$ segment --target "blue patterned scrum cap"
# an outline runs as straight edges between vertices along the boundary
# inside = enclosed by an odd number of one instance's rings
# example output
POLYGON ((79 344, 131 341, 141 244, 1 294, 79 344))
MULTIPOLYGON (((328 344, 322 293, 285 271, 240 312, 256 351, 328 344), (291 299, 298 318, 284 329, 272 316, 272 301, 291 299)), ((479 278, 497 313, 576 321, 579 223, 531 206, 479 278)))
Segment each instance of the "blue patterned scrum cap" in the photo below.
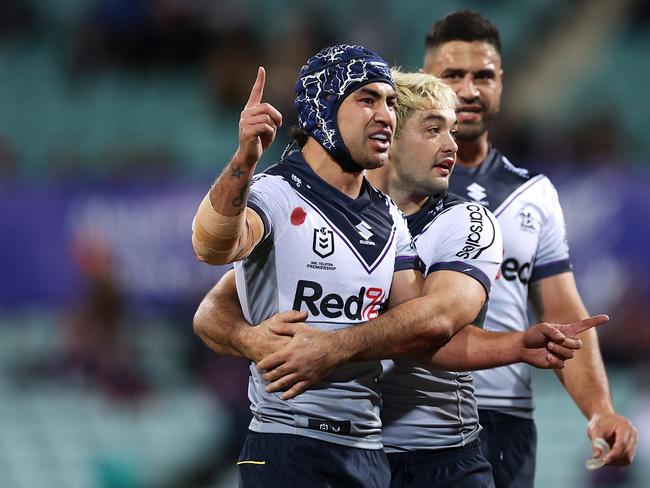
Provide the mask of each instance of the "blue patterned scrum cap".
POLYGON ((295 87, 295 105, 298 112, 299 127, 319 142, 343 168, 352 171, 358 171, 363 169, 352 161, 349 152, 345 146, 339 132, 336 119, 339 105, 346 96, 364 85, 375 82, 385 82, 395 86, 388 64, 377 54, 361 46, 341 44, 325 48, 309 59, 300 71, 295 87))

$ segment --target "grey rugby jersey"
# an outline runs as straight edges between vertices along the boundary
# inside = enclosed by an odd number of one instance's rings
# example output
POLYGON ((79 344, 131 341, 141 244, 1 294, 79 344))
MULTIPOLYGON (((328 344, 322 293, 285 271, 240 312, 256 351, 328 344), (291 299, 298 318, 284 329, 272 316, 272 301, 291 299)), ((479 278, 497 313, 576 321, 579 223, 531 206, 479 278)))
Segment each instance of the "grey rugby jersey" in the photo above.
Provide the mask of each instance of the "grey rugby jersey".
MULTIPOLYGON (((476 439, 480 430, 476 400, 470 374, 441 371, 429 368, 408 358, 382 361, 384 368, 380 381, 383 400, 382 414, 384 447, 387 452, 396 452, 448 448, 462 446, 476 439)), ((408 217, 409 228, 414 238, 418 252, 429 273, 441 270, 452 270, 466 274, 477 280, 485 287, 487 295, 497 274, 503 253, 501 233, 495 218, 485 207, 451 194, 445 194, 437 198, 432 198, 416 213, 408 217)), ((476 321, 479 326, 484 316, 485 307, 476 321)))
MULTIPOLYGON (((278 164, 253 179, 248 203, 262 218, 265 228, 264 238, 248 258, 235 264, 237 288, 243 312, 249 323, 257 324, 279 311, 291 309, 307 311, 310 325, 326 330, 344 328, 376 317, 386 304, 394 272, 406 269, 422 269, 404 218, 392 201, 365 181, 358 199, 351 199, 320 179, 305 162, 300 152, 294 152, 278 164)), ((264 390, 266 383, 253 364, 250 368, 249 395, 253 416, 250 429, 257 432, 287 433, 311 437, 338 444, 370 449, 381 449, 379 408, 381 403, 377 382, 381 367, 380 361, 353 361, 343 365, 322 381, 292 400, 284 401, 264 390)))
MULTIPOLYGON (((458 165, 451 180, 451 187, 453 191, 490 208, 496 217, 502 229, 504 242, 504 257, 499 276, 493 288, 485 324, 485 329, 499 331, 524 331, 529 325, 527 310, 528 287, 530 282, 571 270, 564 218, 556 189, 547 177, 541 174, 533 174, 524 169, 516 167, 495 149, 491 148, 485 161, 476 168, 470 170, 458 165)), ((479 408, 495 409, 526 418, 532 418, 533 403, 530 366, 521 363, 473 373, 479 408)))

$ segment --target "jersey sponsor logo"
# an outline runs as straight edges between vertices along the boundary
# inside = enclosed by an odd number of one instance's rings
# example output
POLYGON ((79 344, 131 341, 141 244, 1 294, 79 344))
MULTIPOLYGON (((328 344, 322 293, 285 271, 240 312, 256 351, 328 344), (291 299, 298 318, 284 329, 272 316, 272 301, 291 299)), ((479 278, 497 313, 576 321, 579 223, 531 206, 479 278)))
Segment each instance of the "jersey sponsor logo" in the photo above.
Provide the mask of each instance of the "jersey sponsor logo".
POLYGON ((320 283, 306 280, 298 280, 293 305, 293 310, 301 310, 302 304, 306 305, 311 315, 315 317, 322 315, 328 318, 337 318, 344 316, 350 320, 371 320, 378 316, 386 294, 381 288, 373 287, 361 287, 358 294, 347 297, 343 297, 335 292, 323 296, 323 288, 320 283))
POLYGON ((326 258, 334 253, 334 242, 333 231, 324 227, 314 229, 313 244, 313 252, 322 258, 326 258))
POLYGON ((515 258, 507 258, 502 262, 500 270, 503 278, 508 281, 513 281, 518 280, 525 285, 529 283, 531 263, 526 262, 522 264, 515 258))
POLYGON ((375 243, 369 240, 374 234, 373 233, 370 226, 366 222, 362 221, 354 227, 362 238, 359 242, 362 244, 368 245, 375 246, 375 243))
POLYGON ((472 200, 483 205, 488 205, 489 203, 487 199, 487 194, 486 189, 474 181, 472 184, 466 187, 468 197, 472 200))
POLYGON ((456 253, 456 256, 465 259, 474 259, 478 258, 482 251, 490 246, 494 240, 494 232, 492 226, 490 229, 486 228, 486 224, 491 224, 484 221, 487 219, 484 208, 478 205, 470 204, 465 207, 469 214, 470 221, 469 232, 462 249, 456 253))

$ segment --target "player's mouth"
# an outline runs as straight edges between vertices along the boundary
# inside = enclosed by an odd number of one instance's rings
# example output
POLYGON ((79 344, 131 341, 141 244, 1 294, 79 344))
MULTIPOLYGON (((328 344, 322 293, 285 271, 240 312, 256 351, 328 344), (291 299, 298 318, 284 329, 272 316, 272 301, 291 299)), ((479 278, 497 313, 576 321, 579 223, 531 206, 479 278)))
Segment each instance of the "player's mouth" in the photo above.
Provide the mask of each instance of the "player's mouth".
POLYGON ((474 122, 480 120, 483 108, 481 104, 465 104, 459 106, 456 110, 456 112, 458 123, 469 122, 474 122))
POLYGON ((383 152, 389 149, 392 137, 392 131, 388 128, 385 129, 377 130, 370 133, 369 138, 371 142, 371 146, 376 149, 383 152))
POLYGON ((438 162, 433 166, 441 176, 446 176, 450 175, 452 170, 455 163, 455 159, 450 157, 442 160, 438 162))

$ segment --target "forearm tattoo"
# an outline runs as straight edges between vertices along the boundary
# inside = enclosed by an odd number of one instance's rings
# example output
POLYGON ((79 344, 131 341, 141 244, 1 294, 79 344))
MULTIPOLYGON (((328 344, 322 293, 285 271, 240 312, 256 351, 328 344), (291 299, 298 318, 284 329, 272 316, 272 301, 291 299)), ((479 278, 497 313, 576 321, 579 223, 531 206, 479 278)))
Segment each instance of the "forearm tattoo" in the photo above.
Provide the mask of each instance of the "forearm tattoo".
POLYGON ((243 206, 246 201, 246 199, 248 191, 249 184, 247 181, 240 189, 239 195, 231 201, 232 205, 235 207, 242 207, 240 210, 240 214, 244 210, 243 206))

